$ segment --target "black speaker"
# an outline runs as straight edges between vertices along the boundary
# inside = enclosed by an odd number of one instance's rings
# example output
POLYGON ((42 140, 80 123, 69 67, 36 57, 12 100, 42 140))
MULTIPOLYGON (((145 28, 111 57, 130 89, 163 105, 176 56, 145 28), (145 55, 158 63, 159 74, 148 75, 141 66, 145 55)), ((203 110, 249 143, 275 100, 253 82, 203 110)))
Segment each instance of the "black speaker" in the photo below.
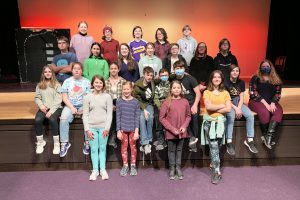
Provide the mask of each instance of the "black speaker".
POLYGON ((18 58, 19 71, 20 81, 21 83, 30 82, 38 82, 40 78, 42 68, 46 65, 51 63, 55 55, 60 54, 60 52, 57 46, 57 37, 61 36, 65 36, 70 39, 70 29, 17 29, 15 33, 16 33, 17 54, 18 58))

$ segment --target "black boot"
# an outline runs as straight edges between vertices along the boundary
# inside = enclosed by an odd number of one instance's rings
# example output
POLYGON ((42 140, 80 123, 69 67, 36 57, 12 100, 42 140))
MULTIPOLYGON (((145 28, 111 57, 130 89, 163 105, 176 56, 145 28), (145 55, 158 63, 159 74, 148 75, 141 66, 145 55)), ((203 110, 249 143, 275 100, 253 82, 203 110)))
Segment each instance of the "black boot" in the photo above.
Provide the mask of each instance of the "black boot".
POLYGON ((271 145, 267 145, 269 144, 268 141, 270 137, 269 136, 268 131, 269 125, 268 123, 266 124, 260 124, 260 127, 262 134, 261 138, 263 142, 267 148, 272 149, 271 145))
POLYGON ((175 166, 173 165, 169 167, 169 176, 170 180, 174 180, 175 178, 175 166))
POLYGON ((176 174, 179 180, 183 180, 184 176, 181 170, 181 166, 180 165, 176 165, 176 174))
POLYGON ((278 122, 273 121, 272 120, 269 124, 267 136, 267 144, 270 146, 275 144, 275 142, 272 142, 272 138, 273 138, 275 133, 276 133, 277 128, 279 124, 278 122))

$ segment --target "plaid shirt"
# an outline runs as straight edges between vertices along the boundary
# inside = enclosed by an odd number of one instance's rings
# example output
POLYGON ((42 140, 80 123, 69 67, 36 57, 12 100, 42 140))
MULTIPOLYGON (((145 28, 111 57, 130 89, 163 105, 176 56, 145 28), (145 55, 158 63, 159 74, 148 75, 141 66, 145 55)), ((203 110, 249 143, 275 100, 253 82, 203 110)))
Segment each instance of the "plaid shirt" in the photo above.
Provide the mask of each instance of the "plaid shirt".
MULTIPOLYGON (((120 78, 117 84, 117 99, 121 97, 122 95, 122 87, 124 82, 126 82, 126 80, 120 77, 118 78, 120 78)), ((105 87, 105 92, 111 95, 113 99, 113 94, 111 89, 112 85, 111 81, 110 83, 110 78, 109 78, 105 81, 106 89, 105 87)))

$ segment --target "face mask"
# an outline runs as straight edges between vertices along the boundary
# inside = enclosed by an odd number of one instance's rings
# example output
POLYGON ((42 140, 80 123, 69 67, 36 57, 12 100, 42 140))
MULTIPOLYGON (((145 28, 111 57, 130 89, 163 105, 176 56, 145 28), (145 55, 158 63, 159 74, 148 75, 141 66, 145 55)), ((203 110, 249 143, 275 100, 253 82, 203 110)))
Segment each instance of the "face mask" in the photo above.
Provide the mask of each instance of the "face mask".
POLYGON ((184 73, 184 69, 177 69, 176 71, 175 69, 175 74, 178 76, 182 76, 184 73))
POLYGON ((163 76, 160 77, 161 81, 165 82, 168 81, 169 76, 165 76, 167 75, 163 76))
POLYGON ((260 69, 261 74, 270 74, 271 70, 271 67, 267 66, 261 66, 260 69))

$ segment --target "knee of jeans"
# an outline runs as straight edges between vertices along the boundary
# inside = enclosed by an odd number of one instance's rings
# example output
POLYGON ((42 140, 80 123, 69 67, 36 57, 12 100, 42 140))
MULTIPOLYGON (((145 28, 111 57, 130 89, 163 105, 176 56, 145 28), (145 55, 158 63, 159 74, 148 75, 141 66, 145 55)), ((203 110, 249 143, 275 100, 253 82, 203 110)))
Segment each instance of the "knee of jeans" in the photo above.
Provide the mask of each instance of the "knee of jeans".
POLYGON ((63 114, 60 118, 60 122, 63 123, 69 122, 68 121, 68 117, 67 116, 63 116, 63 114))
POLYGON ((233 115, 227 115, 227 124, 234 123, 235 119, 235 116, 233 115))
POLYGON ((151 120, 153 123, 154 116, 153 115, 149 115, 149 119, 147 120, 151 120))
POLYGON ((250 121, 254 121, 254 116, 251 114, 253 113, 246 115, 244 115, 244 116, 247 121, 249 120, 250 121))
POLYGON ((50 124, 54 124, 58 122, 59 121, 55 118, 51 117, 49 120, 50 124))
POLYGON ((42 124, 44 120, 40 117, 36 117, 35 120, 35 124, 42 124))

